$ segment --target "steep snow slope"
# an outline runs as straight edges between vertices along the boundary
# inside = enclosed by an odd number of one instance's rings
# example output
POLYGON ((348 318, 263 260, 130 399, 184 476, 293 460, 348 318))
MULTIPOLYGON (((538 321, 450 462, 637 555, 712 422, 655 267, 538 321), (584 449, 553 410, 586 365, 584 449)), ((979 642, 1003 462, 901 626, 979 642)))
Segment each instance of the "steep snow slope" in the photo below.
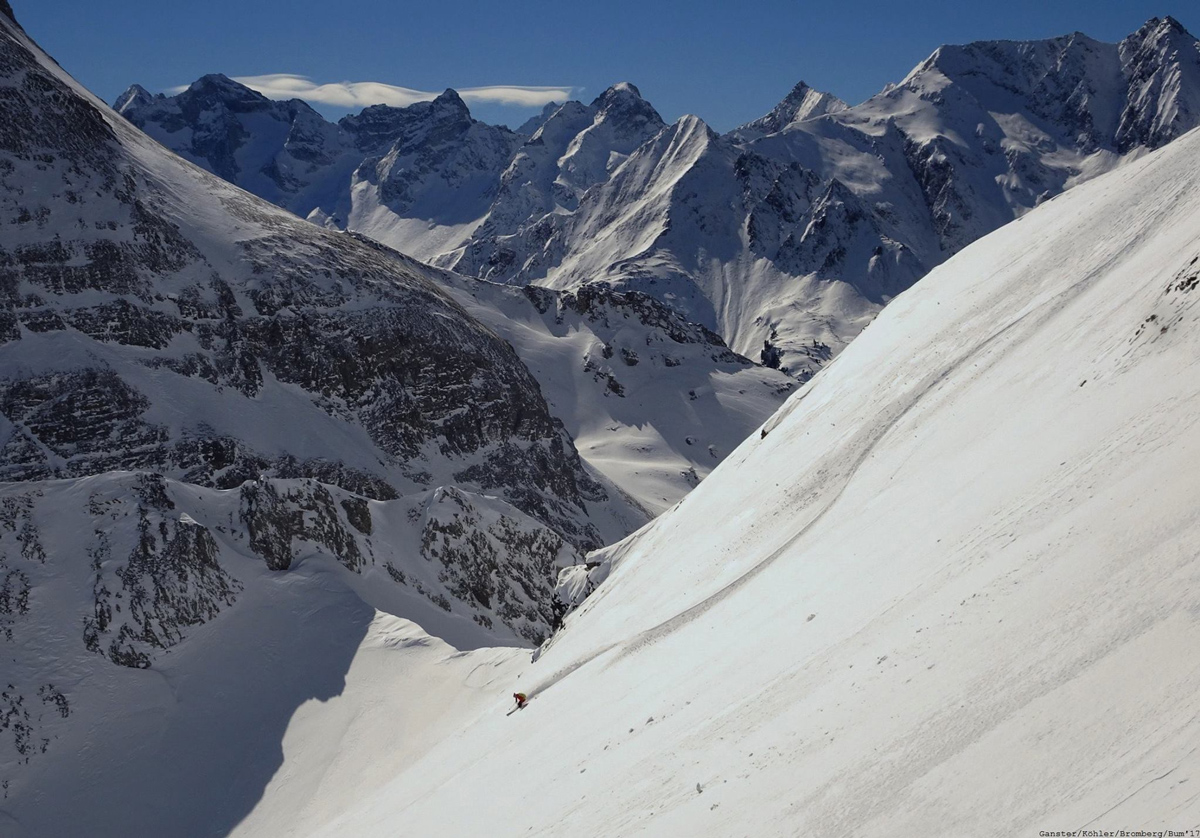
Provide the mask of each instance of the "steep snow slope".
MULTIPOLYGON (((677 507, 605 554, 609 577, 526 671, 464 714, 462 728, 318 835, 1015 835, 1046 829, 1190 828, 1200 817, 1195 781, 1200 770, 1200 612, 1199 608, 1200 389, 1192 373, 1200 340, 1200 133, 1194 132, 1151 156, 1070 191, 964 250, 896 300, 853 344, 677 507), (530 707, 509 718, 505 686, 532 694, 530 707)), ((268 825, 248 821, 242 834, 270 834, 268 825)))

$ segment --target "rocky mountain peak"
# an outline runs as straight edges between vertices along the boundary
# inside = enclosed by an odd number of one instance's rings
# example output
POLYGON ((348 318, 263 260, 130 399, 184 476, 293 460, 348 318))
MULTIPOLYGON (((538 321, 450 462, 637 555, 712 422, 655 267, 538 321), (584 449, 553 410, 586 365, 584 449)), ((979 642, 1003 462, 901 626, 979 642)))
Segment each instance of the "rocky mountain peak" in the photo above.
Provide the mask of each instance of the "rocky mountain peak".
POLYGON ((1117 150, 1125 151, 1140 146, 1157 148, 1189 130, 1200 118, 1200 43, 1174 18, 1152 18, 1137 31, 1122 41, 1118 47, 1124 74, 1128 84, 1127 102, 1121 116, 1117 136, 1117 150))
POLYGON ((119 97, 115 101, 113 105, 114 110, 123 115, 151 105, 154 101, 154 96, 139 84, 133 84, 119 97))
POLYGON ((1161 18, 1152 17, 1138 30, 1138 34, 1168 35, 1172 34, 1185 36, 1194 39, 1190 32, 1176 19, 1168 15, 1161 18))
POLYGON ((699 133, 711 137, 715 137, 716 135, 703 119, 696 115, 692 114, 685 114, 679 118, 673 126, 678 132, 688 134, 699 133))
POLYGON ((802 80, 796 84, 786 97, 768 114, 733 131, 737 136, 764 135, 778 132, 793 123, 844 110, 849 107, 845 102, 833 95, 814 89, 802 80))
POLYGON ((656 110, 641 95, 637 87, 630 82, 620 82, 609 87, 590 104, 597 112, 599 118, 610 118, 625 122, 644 124, 650 123, 660 127, 665 124, 656 110))
POLYGON ((459 134, 469 129, 474 121, 466 104, 455 90, 449 88, 432 100, 414 103, 403 108, 383 104, 369 106, 358 114, 345 116, 337 123, 354 136, 358 146, 364 150, 373 149, 382 151, 385 146, 398 142, 405 143, 416 137, 445 137, 459 134))
POLYGON ((466 104, 457 91, 452 88, 447 88, 443 93, 438 96, 432 101, 435 107, 461 112, 465 113, 469 115, 469 110, 466 104))
POLYGON ((531 117, 515 129, 516 133, 531 136, 563 105, 559 102, 550 102, 544 106, 540 113, 531 117))
POLYGON ((781 115, 790 117, 789 121, 816 117, 825 113, 845 110, 849 105, 834 95, 816 90, 801 79, 776 109, 781 115))
POLYGON ((194 97, 212 100, 258 102, 269 101, 260 93, 220 73, 203 75, 190 85, 184 93, 194 97))
POLYGON ((640 91, 635 85, 629 82, 619 82, 608 87, 590 103, 593 108, 601 109, 610 103, 626 99, 642 99, 640 91))
POLYGON ((1136 31, 1121 41, 1120 48, 1122 54, 1127 55, 1139 52, 1151 52, 1160 60, 1177 60, 1180 56, 1173 54, 1182 49, 1195 53, 1197 49, 1197 39, 1175 18, 1168 16, 1162 18, 1152 17, 1136 31))
POLYGON ((15 16, 9 3, 8 0, 0 0, 0 13, 6 16, 14 23, 16 23, 15 16))

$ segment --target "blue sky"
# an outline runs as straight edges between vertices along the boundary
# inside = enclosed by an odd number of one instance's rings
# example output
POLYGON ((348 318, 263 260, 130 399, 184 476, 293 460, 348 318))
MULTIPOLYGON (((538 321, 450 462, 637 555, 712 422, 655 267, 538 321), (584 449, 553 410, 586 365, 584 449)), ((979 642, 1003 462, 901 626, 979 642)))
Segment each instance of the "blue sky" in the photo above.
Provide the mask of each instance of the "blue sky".
MULTIPOLYGON (((296 73, 318 83, 373 82, 425 91, 503 85, 574 88, 574 97, 588 101, 613 82, 633 81, 669 122, 685 113, 695 113, 721 131, 766 113, 800 79, 856 104, 902 76, 940 44, 999 38, 1026 39, 1083 31, 1101 40, 1117 41, 1153 15, 1173 15, 1196 34, 1200 19, 1191 3, 1131 0, 1007 0, 1000 2, 949 0, 789 2, 785 0, 553 2, 427 0, 419 3, 381 0, 208 0, 204 3, 143 0, 11 0, 17 17, 31 35, 83 83, 109 102, 134 81, 155 92, 187 83, 210 71, 238 77, 296 73)), ((516 125, 538 107, 497 104, 486 91, 470 102, 477 118, 516 125)), ((318 105, 329 117, 345 113, 348 106, 318 105)))

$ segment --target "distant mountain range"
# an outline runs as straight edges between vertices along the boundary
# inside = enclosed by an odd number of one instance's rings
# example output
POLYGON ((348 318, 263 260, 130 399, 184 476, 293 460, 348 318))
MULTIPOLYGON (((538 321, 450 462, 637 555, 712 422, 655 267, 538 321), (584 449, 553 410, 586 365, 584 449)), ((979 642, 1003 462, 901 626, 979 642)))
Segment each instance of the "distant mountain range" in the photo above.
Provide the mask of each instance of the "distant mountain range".
POLYGON ((854 108, 801 82, 770 114, 721 136, 691 115, 668 126, 630 83, 615 84, 592 102, 551 105, 516 131, 477 122, 454 91, 404 109, 376 105, 332 125, 301 101, 275 102, 221 75, 205 76, 177 96, 152 95, 136 85, 118 99, 116 109, 160 142, 210 171, 323 226, 353 230, 433 264, 502 283, 572 289, 596 281, 644 292, 721 335, 732 349, 805 379, 829 361, 890 299, 962 247, 1066 189, 1169 142, 1200 122, 1200 46, 1175 19, 1154 18, 1118 44, 1101 43, 1079 33, 1042 41, 987 41, 939 48, 900 82, 854 108))

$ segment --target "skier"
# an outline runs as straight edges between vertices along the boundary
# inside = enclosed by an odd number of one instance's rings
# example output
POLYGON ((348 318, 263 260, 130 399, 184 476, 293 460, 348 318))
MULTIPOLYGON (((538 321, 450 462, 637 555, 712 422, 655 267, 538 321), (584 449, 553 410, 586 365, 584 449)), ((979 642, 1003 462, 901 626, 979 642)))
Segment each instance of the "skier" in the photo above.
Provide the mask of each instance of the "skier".
POLYGON ((523 709, 528 701, 528 696, 524 693, 519 692, 512 694, 516 702, 516 709, 523 709))

